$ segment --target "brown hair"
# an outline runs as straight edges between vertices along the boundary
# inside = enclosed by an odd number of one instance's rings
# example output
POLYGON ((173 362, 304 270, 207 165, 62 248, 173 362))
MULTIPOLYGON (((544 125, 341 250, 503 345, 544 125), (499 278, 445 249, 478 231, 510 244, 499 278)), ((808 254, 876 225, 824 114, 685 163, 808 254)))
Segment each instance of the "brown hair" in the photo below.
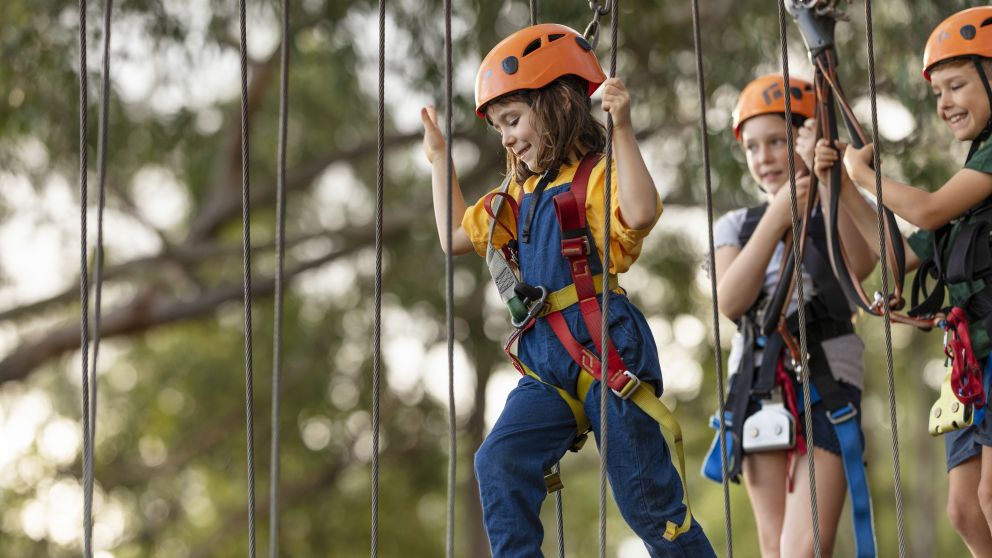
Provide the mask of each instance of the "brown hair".
MULTIPOLYGON (((588 82, 576 76, 566 75, 539 89, 515 91, 502 96, 492 102, 489 106, 500 103, 518 101, 526 103, 534 113, 535 126, 541 138, 540 145, 535 146, 538 163, 544 170, 574 161, 573 156, 583 153, 602 152, 606 144, 606 133, 604 125, 594 118, 591 111, 591 101, 588 95, 588 82)), ((527 178, 536 174, 514 155, 512 150, 506 149, 507 173, 512 175, 518 183, 523 183, 527 178)))

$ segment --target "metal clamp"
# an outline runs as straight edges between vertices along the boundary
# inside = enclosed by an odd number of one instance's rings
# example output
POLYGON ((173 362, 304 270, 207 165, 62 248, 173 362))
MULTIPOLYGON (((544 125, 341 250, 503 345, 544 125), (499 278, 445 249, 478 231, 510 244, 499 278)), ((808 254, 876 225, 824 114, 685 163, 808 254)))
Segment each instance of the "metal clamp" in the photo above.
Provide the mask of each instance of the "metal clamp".
POLYGON ((641 383, 640 379, 628 370, 622 371, 622 375, 627 377, 629 380, 627 384, 620 390, 612 389, 610 390, 621 399, 626 400, 640 387, 641 383))
POLYGON ((846 421, 857 415, 857 409, 854 405, 849 403, 846 407, 840 410, 843 413, 835 417, 832 412, 828 411, 826 412, 828 420, 833 424, 838 424, 846 421))
POLYGON ((518 321, 511 317, 511 324, 514 328, 519 329, 523 328, 533 320, 536 319, 543 309, 548 295, 547 289, 543 286, 538 286, 535 288, 539 289, 541 294, 539 299, 530 304, 527 315, 522 320, 518 321))
POLYGON ((613 4, 612 0, 607 0, 603 5, 595 0, 589 0, 589 6, 593 13, 593 19, 587 26, 582 36, 587 40, 593 51, 597 48, 599 39, 600 25, 599 18, 612 12, 613 4))

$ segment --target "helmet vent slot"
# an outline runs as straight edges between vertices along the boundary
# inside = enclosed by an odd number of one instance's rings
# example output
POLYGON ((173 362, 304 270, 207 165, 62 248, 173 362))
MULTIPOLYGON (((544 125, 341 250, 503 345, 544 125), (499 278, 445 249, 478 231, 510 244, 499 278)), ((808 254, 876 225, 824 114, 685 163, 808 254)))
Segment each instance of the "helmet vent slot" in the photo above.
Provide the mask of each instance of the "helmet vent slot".
POLYGON ((548 41, 549 43, 557 40, 565 36, 565 34, 560 33, 556 33, 554 34, 550 34, 548 37, 548 41))
POLYGON ((524 57, 540 48, 541 46, 541 39, 537 38, 529 43, 525 48, 522 53, 522 57, 524 57))
POLYGON ((992 25, 992 17, 985 19, 980 25, 980 27, 985 27, 991 25, 992 25))

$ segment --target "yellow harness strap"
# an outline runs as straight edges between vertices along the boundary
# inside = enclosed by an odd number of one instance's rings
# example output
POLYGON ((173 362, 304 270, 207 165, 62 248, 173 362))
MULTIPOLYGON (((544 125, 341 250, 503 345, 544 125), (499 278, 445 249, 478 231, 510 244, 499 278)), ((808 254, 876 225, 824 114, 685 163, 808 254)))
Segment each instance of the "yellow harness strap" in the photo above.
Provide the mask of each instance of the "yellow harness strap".
MULTIPOLYGON (((560 311, 579 302, 574 282, 563 288, 548 294, 544 308, 538 316, 542 317, 552 313, 560 311)), ((619 287, 618 280, 616 275, 611 275, 609 281, 610 289, 618 294, 624 294, 624 291, 619 287)), ((598 274, 593 277, 595 291, 598 293, 602 292, 602 274, 598 274)))
MULTIPOLYGON (((628 399, 632 401, 643 411, 656 421, 662 429, 669 431, 672 435, 678 461, 678 465, 684 493, 684 501, 687 511, 681 525, 668 521, 666 528, 664 539, 671 541, 690 529, 692 517, 691 506, 686 474, 685 453, 681 426, 675 416, 659 398, 655 396, 647 386, 643 385, 636 389, 628 399)), ((583 402, 595 378, 583 369, 577 384, 577 391, 583 402)))
MULTIPOLYGON (((664 538, 671 541, 690 529, 692 516, 686 473, 684 444, 681 426, 671 411, 648 389, 638 387, 628 398, 659 424, 662 430, 666 430, 672 434, 684 493, 684 501, 687 511, 681 526, 671 521, 667 522, 664 538)), ((562 388, 544 380, 514 355, 509 354, 527 375, 555 389, 572 411, 576 421, 577 441, 573 449, 577 451, 581 446, 591 428, 591 424, 583 409, 583 403, 595 378, 590 373, 583 369, 578 379, 577 386, 578 399, 562 388)), ((538 316, 543 316, 560 311, 579 302, 574 283, 551 293, 547 297, 545 307, 538 316)), ((609 289, 622 294, 622 289, 618 286, 617 277, 612 274, 609 281, 609 289)), ((602 274, 593 277, 596 292, 602 292, 602 274)))
POLYGON ((581 401, 573 397, 565 390, 553 384, 546 382, 522 362, 518 360, 519 364, 523 367, 527 375, 555 389, 570 408, 572 411, 577 423, 577 440, 586 435, 591 429, 591 425, 584 411, 583 406, 581 401))

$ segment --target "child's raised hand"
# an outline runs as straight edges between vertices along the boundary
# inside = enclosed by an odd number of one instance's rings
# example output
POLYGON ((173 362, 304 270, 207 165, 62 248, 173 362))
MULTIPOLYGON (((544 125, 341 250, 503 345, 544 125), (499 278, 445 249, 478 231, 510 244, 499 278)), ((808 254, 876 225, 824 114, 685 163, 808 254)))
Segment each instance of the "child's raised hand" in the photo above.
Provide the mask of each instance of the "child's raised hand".
POLYGON ((855 177, 859 175, 859 171, 865 168, 870 169, 873 163, 873 144, 868 144, 860 149, 850 145, 845 151, 843 159, 844 164, 849 176, 857 181, 855 177))
MULTIPOLYGON (((781 226, 790 227, 792 215, 791 208, 791 186, 788 182, 774 194, 771 208, 779 219, 781 226)), ((810 182, 810 176, 796 177, 796 197, 798 210, 802 212, 805 206, 809 190, 810 182)))
POLYGON ((446 147, 445 140, 437 124, 437 117, 435 107, 431 106, 421 108, 421 115, 424 128, 423 148, 426 157, 429 163, 433 164, 436 157, 444 152, 446 147))
POLYGON ((602 105, 603 110, 612 116, 614 128, 623 128, 631 125, 630 116, 630 98, 629 93, 623 83, 619 78, 613 77, 606 80, 602 86, 603 90, 602 105))
POLYGON ((808 118, 805 122, 803 126, 799 128, 797 137, 795 143, 795 149, 797 154, 803 161, 809 169, 813 169, 816 131, 815 127, 816 121, 812 118, 808 118))
POLYGON ((836 142, 837 147, 831 146, 828 140, 821 138, 816 145, 814 159, 814 171, 818 179, 823 183, 828 183, 830 179, 830 174, 833 167, 841 158, 840 154, 845 152, 847 145, 839 141, 836 142))

